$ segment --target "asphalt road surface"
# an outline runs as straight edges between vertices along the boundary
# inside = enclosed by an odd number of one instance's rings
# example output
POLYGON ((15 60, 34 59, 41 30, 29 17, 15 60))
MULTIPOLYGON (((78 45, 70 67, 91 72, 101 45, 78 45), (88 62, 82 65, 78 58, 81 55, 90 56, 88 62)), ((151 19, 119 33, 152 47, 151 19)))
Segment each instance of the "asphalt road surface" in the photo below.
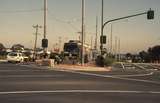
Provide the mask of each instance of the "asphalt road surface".
POLYGON ((44 67, 40 67, 24 66, 13 64, 2 63, 0 66, 0 103, 160 103, 160 81, 152 81, 136 79, 124 77, 109 75, 106 73, 99 74, 98 72, 90 73, 92 72, 76 72, 72 71, 52 70, 47 69, 44 67))

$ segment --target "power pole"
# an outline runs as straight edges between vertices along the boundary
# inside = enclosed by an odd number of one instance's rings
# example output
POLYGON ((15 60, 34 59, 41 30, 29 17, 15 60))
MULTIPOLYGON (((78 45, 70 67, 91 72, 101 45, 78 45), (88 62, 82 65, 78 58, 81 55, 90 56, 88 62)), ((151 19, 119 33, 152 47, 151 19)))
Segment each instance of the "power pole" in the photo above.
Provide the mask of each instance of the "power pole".
POLYGON ((95 43, 95 48, 93 49, 97 50, 97 41, 98 37, 97 39, 98 31, 98 17, 96 15, 96 30, 95 43))
POLYGON ((113 35, 112 24, 111 25, 111 29, 110 42, 110 52, 112 55, 112 45, 113 37, 112 39, 113 35))
POLYGON ((121 56, 120 51, 121 53, 120 47, 121 49, 120 44, 121 46, 120 41, 120 37, 118 40, 118 59, 120 62, 121 56))
POLYGON ((62 37, 60 35, 59 40, 59 53, 61 51, 61 47, 62 41, 62 37))
POLYGON ((46 38, 47 30, 47 0, 44 0, 44 38, 42 40, 42 45, 45 56, 44 54, 44 58, 46 58, 46 54, 48 45, 48 39, 46 38))
POLYGON ((117 60, 117 37, 115 37, 115 60, 117 60))
POLYGON ((33 57, 35 61, 36 58, 36 47, 37 49, 36 45, 37 47, 37 42, 38 30, 40 28, 42 28, 42 26, 39 26, 38 24, 32 27, 36 29, 35 36, 34 51, 33 57))
POLYGON ((81 43, 82 41, 81 49, 82 47, 81 52, 81 64, 83 67, 84 63, 84 53, 85 55, 84 50, 84 42, 85 38, 84 37, 85 33, 84 29, 85 31, 85 25, 84 21, 85 13, 85 0, 82 0, 82 35, 81 40, 82 38, 81 43))
POLYGON ((93 36, 91 36, 91 50, 93 50, 93 36))
POLYGON ((101 38, 103 38, 103 24, 104 12, 104 0, 102 0, 102 4, 101 17, 101 35, 100 39, 101 39, 102 39, 102 40, 99 41, 101 41, 100 50, 101 50, 101 54, 102 56, 103 49, 103 39, 101 38))

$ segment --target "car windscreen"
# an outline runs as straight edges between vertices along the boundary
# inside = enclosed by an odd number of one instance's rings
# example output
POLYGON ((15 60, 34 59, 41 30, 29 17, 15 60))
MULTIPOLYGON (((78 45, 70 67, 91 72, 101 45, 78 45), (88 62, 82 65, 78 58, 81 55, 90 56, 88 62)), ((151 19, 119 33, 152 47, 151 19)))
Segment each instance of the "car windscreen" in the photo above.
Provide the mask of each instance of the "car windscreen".
POLYGON ((64 46, 64 51, 70 52, 74 52, 78 50, 78 45, 75 43, 66 43, 64 46))

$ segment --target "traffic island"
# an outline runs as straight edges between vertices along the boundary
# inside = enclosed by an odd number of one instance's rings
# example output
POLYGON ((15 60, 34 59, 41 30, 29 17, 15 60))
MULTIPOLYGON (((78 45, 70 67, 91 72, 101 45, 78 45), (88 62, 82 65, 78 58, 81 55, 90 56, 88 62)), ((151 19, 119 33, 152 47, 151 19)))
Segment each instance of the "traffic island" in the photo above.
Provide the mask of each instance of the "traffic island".
POLYGON ((90 63, 91 64, 87 63, 89 64, 85 64, 82 66, 79 64, 71 65, 73 64, 55 64, 54 59, 39 59, 41 60, 37 60, 35 61, 36 65, 41 66, 45 66, 49 67, 53 69, 63 70, 67 70, 80 71, 100 71, 109 72, 113 69, 110 67, 99 67, 94 64, 90 63))
POLYGON ((42 59, 38 60, 35 60, 35 63, 39 66, 45 66, 52 67, 53 69, 55 62, 54 64, 54 59, 42 59))
POLYGON ((110 67, 98 67, 94 65, 89 65, 85 64, 84 66, 78 65, 74 65, 62 64, 58 64, 60 65, 55 65, 54 68, 55 69, 70 70, 77 71, 100 71, 109 72, 113 69, 110 67))

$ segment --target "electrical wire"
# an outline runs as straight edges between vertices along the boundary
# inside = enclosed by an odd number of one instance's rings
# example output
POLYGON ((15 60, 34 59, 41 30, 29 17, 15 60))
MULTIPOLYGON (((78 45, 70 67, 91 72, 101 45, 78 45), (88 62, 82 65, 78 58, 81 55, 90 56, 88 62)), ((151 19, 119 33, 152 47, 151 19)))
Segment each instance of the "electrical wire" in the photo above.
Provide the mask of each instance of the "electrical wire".
MULTIPOLYGON (((50 12, 48 10, 49 15, 53 18, 55 19, 51 19, 56 21, 59 22, 64 23, 70 25, 71 28, 72 26, 72 29, 76 30, 74 31, 79 31, 79 30, 76 26, 75 28, 75 24, 74 26, 72 22, 73 22, 73 20, 71 21, 66 21, 58 18, 50 12)), ((77 18, 77 20, 78 20, 78 19, 77 18)))
POLYGON ((6 14, 11 13, 25 13, 36 12, 40 12, 44 10, 42 9, 31 9, 29 10, 17 10, 5 11, 0 11, 0 13, 8 13, 6 14))

